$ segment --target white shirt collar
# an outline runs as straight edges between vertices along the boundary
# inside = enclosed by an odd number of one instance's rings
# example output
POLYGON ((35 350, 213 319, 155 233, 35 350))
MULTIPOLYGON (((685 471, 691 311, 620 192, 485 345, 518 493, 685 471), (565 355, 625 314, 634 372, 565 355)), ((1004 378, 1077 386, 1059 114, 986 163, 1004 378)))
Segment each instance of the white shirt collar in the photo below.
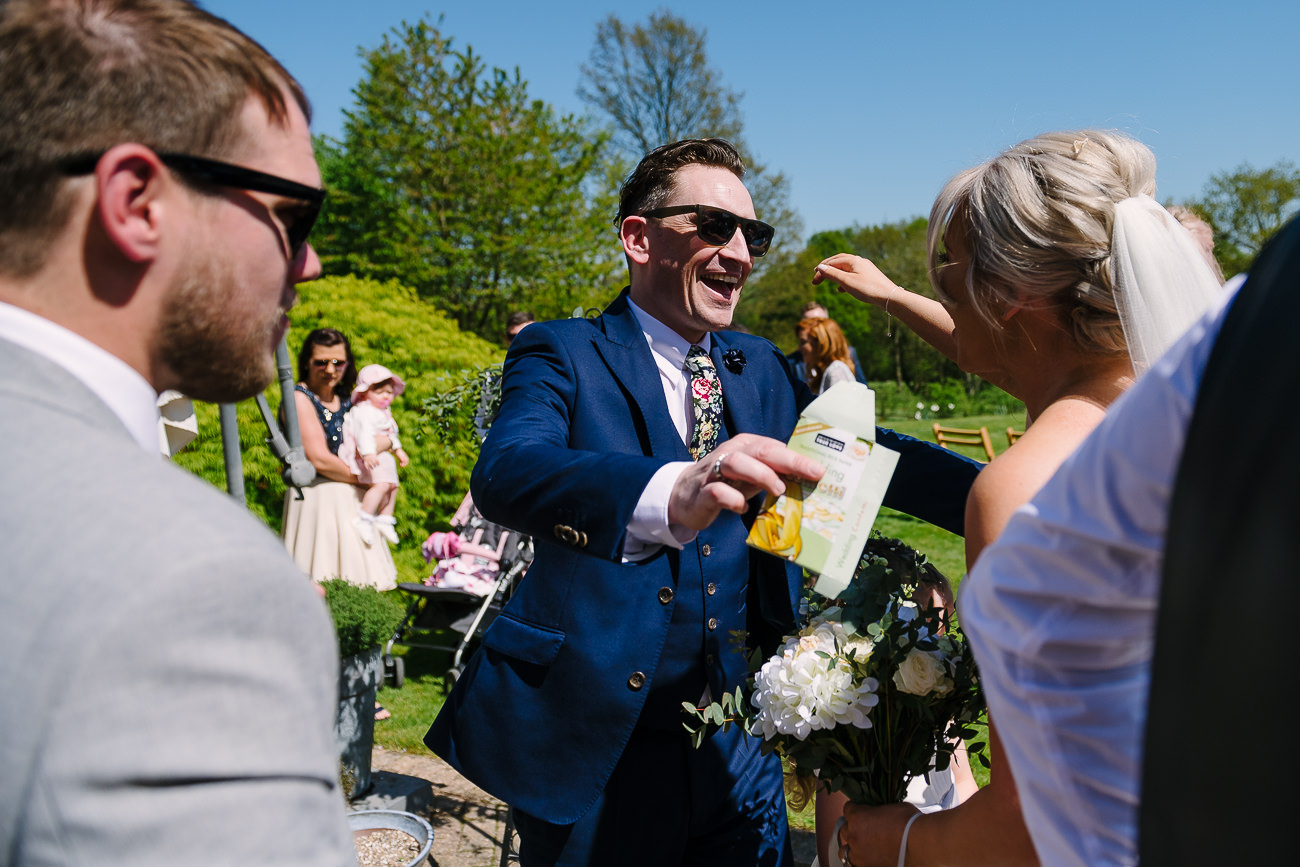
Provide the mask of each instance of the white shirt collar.
POLYGON ((692 344, 640 307, 629 298, 629 305, 649 344, 652 351, 657 358, 661 358, 673 368, 679 370, 684 368, 687 353, 692 345, 699 345, 707 352, 711 351, 712 338, 711 333, 706 332, 698 344, 692 344))
POLYGON ((157 453, 159 447, 157 393, 141 374, 117 357, 75 333, 42 317, 10 304, 0 302, 0 337, 54 362, 78 379, 103 401, 121 421, 134 440, 147 452, 157 453))

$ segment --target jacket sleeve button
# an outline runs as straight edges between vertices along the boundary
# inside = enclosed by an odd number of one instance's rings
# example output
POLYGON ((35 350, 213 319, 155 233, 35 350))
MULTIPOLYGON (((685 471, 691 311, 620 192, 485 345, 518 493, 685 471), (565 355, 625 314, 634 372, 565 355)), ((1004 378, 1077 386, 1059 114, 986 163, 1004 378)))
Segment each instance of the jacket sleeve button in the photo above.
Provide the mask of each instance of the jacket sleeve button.
POLYGON ((629 688, 634 691, 640 690, 645 685, 645 674, 639 671, 635 671, 629 676, 627 683, 629 688))

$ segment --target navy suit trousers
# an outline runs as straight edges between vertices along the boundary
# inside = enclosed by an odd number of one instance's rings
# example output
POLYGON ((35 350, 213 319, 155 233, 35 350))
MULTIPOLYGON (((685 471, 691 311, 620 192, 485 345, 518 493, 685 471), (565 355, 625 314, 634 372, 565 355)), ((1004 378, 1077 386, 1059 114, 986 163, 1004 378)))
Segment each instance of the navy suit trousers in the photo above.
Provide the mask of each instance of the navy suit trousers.
POLYGON ((515 821, 520 837, 520 854, 523 867, 610 865, 621 867, 793 867, 784 799, 781 762, 776 755, 762 756, 758 741, 735 727, 706 739, 699 749, 693 748, 682 730, 666 732, 637 727, 600 799, 588 814, 572 825, 553 825, 515 809, 515 821))

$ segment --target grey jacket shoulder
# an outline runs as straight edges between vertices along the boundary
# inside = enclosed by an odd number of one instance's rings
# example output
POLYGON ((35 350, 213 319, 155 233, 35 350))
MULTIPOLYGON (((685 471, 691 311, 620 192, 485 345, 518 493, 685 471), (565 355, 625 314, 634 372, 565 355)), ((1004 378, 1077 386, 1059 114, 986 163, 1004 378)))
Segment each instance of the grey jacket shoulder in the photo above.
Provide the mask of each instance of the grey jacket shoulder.
POLYGON ((337 781, 337 752, 331 735, 338 660, 325 608, 273 533, 213 487, 136 446, 109 408, 64 369, 0 340, 7 378, 0 386, 0 435, 12 451, 0 467, 0 524, 6 536, 4 576, 0 583, 0 681, 22 700, 0 703, 0 762, 8 770, 0 782, 0 861, 7 863, 353 863, 337 781), (305 850, 278 857, 287 824, 305 850))

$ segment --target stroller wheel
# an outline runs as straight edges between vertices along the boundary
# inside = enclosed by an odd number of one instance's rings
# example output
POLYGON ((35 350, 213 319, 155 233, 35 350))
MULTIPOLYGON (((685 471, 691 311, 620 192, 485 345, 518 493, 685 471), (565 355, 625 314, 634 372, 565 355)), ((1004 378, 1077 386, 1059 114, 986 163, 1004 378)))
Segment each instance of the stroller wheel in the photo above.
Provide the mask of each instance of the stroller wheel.
POLYGON ((404 668, 404 659, 401 657, 390 657, 384 659, 385 667, 385 675, 391 679, 393 688, 401 688, 404 684, 405 677, 404 668))

